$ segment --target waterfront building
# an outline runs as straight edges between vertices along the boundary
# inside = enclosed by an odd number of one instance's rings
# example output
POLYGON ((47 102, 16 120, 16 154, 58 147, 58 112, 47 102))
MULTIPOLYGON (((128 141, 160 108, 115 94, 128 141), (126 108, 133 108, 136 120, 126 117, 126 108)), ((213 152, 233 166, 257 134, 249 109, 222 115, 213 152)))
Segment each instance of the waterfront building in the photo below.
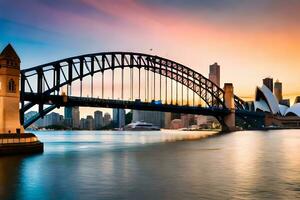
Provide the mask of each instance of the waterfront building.
POLYGON ((72 128, 80 128, 80 114, 79 107, 73 107, 72 110, 72 123, 73 121, 72 125, 72 128))
POLYGON ((95 129, 98 130, 102 127, 103 127, 104 124, 103 119, 103 113, 100 111, 95 111, 94 114, 94 121, 95 129))
POLYGON ((88 115, 85 121, 85 129, 89 130, 93 130, 94 128, 94 121, 93 116, 89 115, 88 115))
POLYGON ((181 119, 174 119, 171 121, 170 128, 171 129, 179 129, 184 127, 181 119))
POLYGON ((103 125, 106 126, 110 124, 111 122, 111 115, 109 113, 105 113, 104 116, 103 121, 103 125))
POLYGON ((286 114, 284 115, 289 116, 296 116, 300 117, 300 103, 297 103, 295 104, 286 110, 286 114))
POLYGON ((280 81, 278 79, 274 84, 274 93, 276 97, 279 102, 282 101, 283 98, 282 93, 282 82, 278 82, 280 81))
POLYGON ((24 118, 25 121, 29 120, 31 118, 37 114, 39 113, 36 111, 30 111, 27 113, 25 113, 24 118))
POLYGON ((116 128, 121 128, 125 126, 125 111, 124 109, 120 109, 116 108, 117 109, 113 109, 113 127, 116 128))
POLYGON ((142 121, 146 122, 151 123, 156 126, 162 128, 163 128, 165 124, 164 119, 165 121, 165 116, 163 112, 155 111, 147 111, 137 110, 133 110, 133 117, 132 122, 142 121))
POLYGON ((265 85, 268 89, 269 87, 269 89, 273 94, 273 78, 268 77, 268 78, 263 79, 263 85, 265 85))
POLYGON ((195 115, 191 114, 182 114, 181 117, 181 119, 183 127, 187 128, 190 127, 190 126, 195 124, 195 115))
POLYGON ((172 113, 168 112, 167 112, 163 114, 165 115, 164 123, 164 128, 170 128, 172 119, 172 113))
POLYGON ((201 115, 197 115, 196 118, 196 123, 199 127, 207 124, 208 122, 208 116, 201 115))
MULTIPOLYGON (((290 107, 288 106, 290 105, 282 104, 280 103, 271 91, 267 86, 263 85, 262 87, 257 87, 256 92, 254 104, 254 111, 259 111, 263 112, 268 113, 274 116, 291 116, 300 117, 300 103, 296 100, 300 100, 300 97, 296 99, 295 104, 290 107)), ((286 125, 289 125, 288 124, 288 118, 284 119, 281 119, 277 121, 283 120, 281 121, 285 120, 286 125)), ((289 101, 286 100, 286 103, 289 104, 289 101)))
POLYGON ((62 125, 63 123, 63 116, 58 113, 54 112, 50 112, 52 113, 46 115, 46 116, 43 117, 45 118, 41 118, 34 124, 38 127, 46 127, 56 125, 62 125))
POLYGON ((256 90, 256 94, 255 98, 254 107, 255 111, 259 111, 268 112, 274 114, 276 114, 280 112, 279 105, 279 103, 277 99, 273 94, 269 87, 267 85, 263 84, 262 87, 257 87, 256 90))
POLYGON ((44 127, 55 125, 60 125, 64 122, 61 120, 63 120, 61 115, 59 113, 53 112, 49 114, 44 117, 44 127))
POLYGON ((82 118, 80 120, 80 129, 85 129, 85 120, 86 119, 82 118))
POLYGON ((215 64, 209 66, 209 80, 210 80, 216 84, 216 85, 220 86, 220 65, 217 64, 217 63, 213 63, 215 64))
MULTIPOLYGON (((24 114, 24 120, 26 121, 38 114, 38 112, 36 111, 29 111, 29 112, 24 114)), ((38 127, 38 121, 40 120, 37 120, 37 121, 30 125, 28 128, 33 128, 34 129, 38 127)))
POLYGON ((64 110, 64 117, 65 125, 68 127, 72 127, 73 125, 73 115, 72 117, 73 111, 73 107, 65 107, 64 110))

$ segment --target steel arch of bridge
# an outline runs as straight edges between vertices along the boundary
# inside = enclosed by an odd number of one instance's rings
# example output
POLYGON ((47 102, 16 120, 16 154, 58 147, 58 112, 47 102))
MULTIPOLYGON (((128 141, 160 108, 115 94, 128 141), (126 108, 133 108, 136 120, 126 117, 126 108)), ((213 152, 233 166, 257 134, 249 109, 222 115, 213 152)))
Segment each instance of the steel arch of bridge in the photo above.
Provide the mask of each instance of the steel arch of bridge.
MULTIPOLYGON (((78 80, 82 81, 84 77, 89 76, 93 77, 94 74, 99 73, 103 74, 107 70, 113 70, 119 68, 123 69, 128 68, 132 69, 137 68, 140 74, 140 68, 174 80, 190 89, 202 99, 207 105, 209 107, 225 108, 224 95, 224 91, 211 81, 199 73, 183 65, 165 58, 153 55, 129 52, 104 52, 102 53, 88 54, 64 59, 23 70, 21 70, 21 94, 20 92, 21 107, 20 112, 22 125, 24 122, 24 113, 37 104, 36 101, 31 101, 27 97, 25 100, 25 96, 28 97, 28 93, 35 94, 40 98, 39 109, 40 116, 49 111, 43 109, 44 99, 47 95, 55 94, 59 95, 60 90, 63 86, 70 85, 75 81, 78 80), (48 81, 47 75, 50 71, 52 75, 52 82, 48 81), (35 77, 35 82, 30 81, 31 77, 35 77), (45 83, 45 88, 43 88, 43 83, 45 83), (27 105, 24 101, 28 101, 27 105)), ((234 98, 236 109, 244 110, 244 102, 236 96, 234 98)), ((80 93, 82 94, 82 87, 81 85, 80 93)))

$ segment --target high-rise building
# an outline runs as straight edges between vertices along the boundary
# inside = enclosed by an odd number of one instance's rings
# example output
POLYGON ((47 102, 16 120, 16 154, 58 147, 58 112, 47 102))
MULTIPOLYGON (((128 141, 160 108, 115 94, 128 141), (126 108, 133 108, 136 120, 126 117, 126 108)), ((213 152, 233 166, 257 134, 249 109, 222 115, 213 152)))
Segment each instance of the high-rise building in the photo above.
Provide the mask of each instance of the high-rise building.
POLYGON ((273 78, 268 78, 270 77, 263 79, 263 84, 271 90, 272 93, 273 91, 273 78))
POLYGON ((80 128, 82 129, 86 129, 85 124, 85 120, 86 119, 82 118, 80 120, 80 128))
POLYGON ((133 117, 132 121, 134 122, 138 121, 142 121, 154 124, 155 125, 162 128, 165 127, 165 116, 163 112, 155 111, 149 111, 133 110, 133 117))
POLYGON ((279 102, 282 101, 283 96, 282 95, 282 83, 277 80, 274 84, 274 93, 276 97, 279 102))
POLYGON ((116 128, 121 128, 125 126, 125 110, 123 109, 113 109, 113 126, 116 128))
POLYGON ((38 112, 36 111, 30 111, 24 115, 24 120, 26 121, 33 117, 34 116, 38 114, 38 112))
POLYGON ((45 127, 55 125, 62 125, 63 121, 63 116, 58 113, 53 112, 51 113, 46 115, 43 119, 39 119, 36 123, 37 126, 40 127, 45 127))
POLYGON ((163 115, 165 115, 164 124, 164 128, 170 128, 172 119, 172 113, 168 112, 167 112, 163 115))
POLYGON ((209 66, 209 80, 210 80, 216 84, 216 85, 220 86, 220 65, 217 64, 217 63, 213 63, 215 64, 209 66))
POLYGON ((182 114, 181 117, 181 119, 183 127, 188 128, 192 125, 195 124, 196 124, 195 119, 195 115, 189 114, 182 114))
POLYGON ((104 121, 103 123, 103 115, 101 111, 95 111, 94 114, 94 121, 95 129, 98 130, 102 127, 103 127, 104 123, 103 125, 104 121))
POLYGON ((106 126, 110 124, 111 122, 111 115, 109 113, 105 113, 104 115, 103 122, 104 126, 106 126))
POLYGON ((80 128, 80 114, 79 107, 73 107, 72 112, 72 118, 73 122, 72 124, 72 128, 80 128))
POLYGON ((94 128, 94 121, 93 116, 89 115, 88 115, 85 121, 85 126, 87 130, 93 130, 94 128))
POLYGON ((207 124, 208 120, 208 116, 202 115, 197 115, 196 118, 196 122, 198 126, 200 126, 206 124, 207 124))
POLYGON ((68 127, 72 127, 73 125, 73 115, 72 117, 73 111, 72 112, 73 108, 74 107, 65 107, 64 110, 64 115, 65 125, 68 127))

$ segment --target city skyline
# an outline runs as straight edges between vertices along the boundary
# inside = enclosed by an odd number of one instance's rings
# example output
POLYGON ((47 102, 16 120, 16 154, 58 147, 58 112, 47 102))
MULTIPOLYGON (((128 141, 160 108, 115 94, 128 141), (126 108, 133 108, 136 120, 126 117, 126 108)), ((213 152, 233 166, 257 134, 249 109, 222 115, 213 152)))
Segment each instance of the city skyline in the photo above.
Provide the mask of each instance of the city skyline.
POLYGON ((300 85, 296 75, 300 72, 298 65, 300 59, 297 55, 300 49, 299 29, 296 25, 300 3, 293 0, 289 0, 287 4, 277 0, 273 1, 267 0, 263 1, 239 2, 228 0, 217 3, 208 1, 189 1, 184 4, 179 2, 170 5, 160 1, 141 1, 123 0, 116 3, 109 1, 98 1, 88 0, 76 1, 70 6, 66 0, 57 4, 53 1, 40 1, 32 0, 30 4, 22 2, 8 1, 0 3, 0 24, 3 29, 0 40, 0 46, 4 47, 7 43, 11 42, 19 53, 22 60, 22 68, 26 68, 62 58, 87 53, 105 51, 136 51, 159 55, 182 63, 207 76, 208 72, 208 66, 216 62, 221 65, 221 88, 225 80, 234 84, 236 94, 242 97, 253 97, 256 85, 260 84, 262 78, 270 76, 281 81, 283 85, 283 95, 293 100, 300 90, 300 85), (134 10, 143 11, 144 15, 138 17, 134 10), (64 17, 64 21, 59 20, 64 17))

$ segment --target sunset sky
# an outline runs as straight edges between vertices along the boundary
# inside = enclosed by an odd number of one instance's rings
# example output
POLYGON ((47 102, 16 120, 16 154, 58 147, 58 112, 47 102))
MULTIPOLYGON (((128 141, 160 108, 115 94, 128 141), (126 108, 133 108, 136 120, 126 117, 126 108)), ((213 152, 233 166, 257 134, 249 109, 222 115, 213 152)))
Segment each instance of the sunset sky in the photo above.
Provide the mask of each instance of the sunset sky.
POLYGON ((1 50, 8 43, 12 43, 21 58, 23 69, 63 58, 87 53, 107 51, 130 51, 154 54, 174 60, 192 68, 204 75, 208 76, 208 65, 218 62, 221 66, 221 83, 230 82, 234 84, 236 94, 242 97, 254 97, 255 85, 261 85, 263 77, 272 77, 283 82, 283 90, 286 97, 300 95, 300 0, 220 0, 216 1, 204 0, 99 0, 0 0, 0 46, 1 50))

